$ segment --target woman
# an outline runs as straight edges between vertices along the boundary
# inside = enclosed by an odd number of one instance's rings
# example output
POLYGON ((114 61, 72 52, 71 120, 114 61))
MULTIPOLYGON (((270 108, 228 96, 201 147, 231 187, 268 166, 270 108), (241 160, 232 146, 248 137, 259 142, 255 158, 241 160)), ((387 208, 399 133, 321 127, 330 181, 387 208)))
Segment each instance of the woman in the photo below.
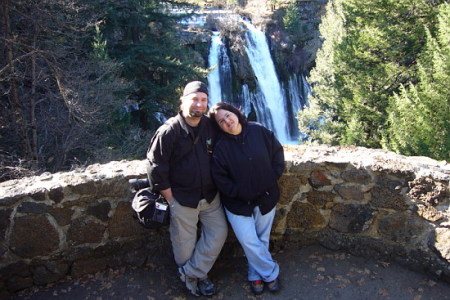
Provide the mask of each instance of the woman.
POLYGON ((279 191, 277 180, 282 174, 284 167, 284 155, 283 148, 272 132, 258 123, 248 122, 243 114, 235 107, 226 103, 217 103, 210 109, 209 116, 222 131, 221 137, 215 146, 213 154, 212 171, 213 178, 221 194, 221 198, 228 219, 244 251, 248 261, 248 278, 252 292, 256 294, 262 294, 265 284, 271 292, 277 292, 280 287, 278 278, 279 268, 277 262, 273 260, 269 250, 270 234, 276 210, 276 204, 279 198, 279 191))

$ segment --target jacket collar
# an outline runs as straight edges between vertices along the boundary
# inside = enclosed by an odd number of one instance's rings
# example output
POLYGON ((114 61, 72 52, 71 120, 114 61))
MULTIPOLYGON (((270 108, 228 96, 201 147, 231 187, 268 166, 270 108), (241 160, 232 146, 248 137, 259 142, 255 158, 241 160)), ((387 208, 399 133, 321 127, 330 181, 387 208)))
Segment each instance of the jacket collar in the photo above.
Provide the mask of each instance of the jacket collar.
MULTIPOLYGON (((194 140, 194 134, 191 126, 188 125, 185 119, 182 115, 182 112, 180 112, 176 115, 175 119, 176 118, 180 124, 181 127, 188 135, 189 133, 194 140)), ((200 133, 201 129, 205 126, 205 118, 207 118, 206 116, 202 116, 198 126, 200 133)))
POLYGON ((240 124, 242 125, 242 129, 241 133, 237 135, 233 135, 225 132, 223 131, 221 131, 225 137, 233 140, 242 141, 244 140, 248 133, 248 122, 245 124, 240 124))

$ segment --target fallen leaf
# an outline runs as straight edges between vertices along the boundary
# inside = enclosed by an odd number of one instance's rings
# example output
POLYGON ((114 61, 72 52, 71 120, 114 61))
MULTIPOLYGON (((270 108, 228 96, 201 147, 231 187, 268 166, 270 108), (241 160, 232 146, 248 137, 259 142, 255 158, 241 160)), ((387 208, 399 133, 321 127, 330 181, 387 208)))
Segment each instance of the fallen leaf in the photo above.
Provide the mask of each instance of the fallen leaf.
POLYGON ((100 290, 109 289, 112 287, 112 283, 110 282, 102 282, 100 286, 100 290))
POLYGON ((337 259, 342 260, 346 259, 346 255, 344 254, 336 254, 335 257, 337 259))
POLYGON ((336 280, 341 281, 346 283, 350 283, 350 280, 347 279, 340 275, 337 275, 335 278, 336 280))
POLYGON ((383 289, 379 289, 378 292, 380 295, 385 296, 389 296, 389 292, 387 290, 383 289))
POLYGON ((423 281, 419 284, 427 285, 431 287, 435 286, 435 285, 438 283, 432 280, 426 280, 424 281, 423 281))
POLYGON ((316 277, 316 281, 320 280, 320 281, 325 279, 325 277, 321 275, 319 275, 316 277))
POLYGON ((389 267, 390 263, 389 262, 379 261, 378 262, 381 266, 385 268, 389 267))

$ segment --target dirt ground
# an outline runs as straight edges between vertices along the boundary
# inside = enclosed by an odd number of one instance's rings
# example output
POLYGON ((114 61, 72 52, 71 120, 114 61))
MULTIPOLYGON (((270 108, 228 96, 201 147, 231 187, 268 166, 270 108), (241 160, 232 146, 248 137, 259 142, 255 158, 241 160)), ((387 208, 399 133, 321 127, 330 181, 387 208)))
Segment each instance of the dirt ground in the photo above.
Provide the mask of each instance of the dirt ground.
MULTIPOLYGON (((281 271, 280 277, 281 289, 276 295, 266 291, 261 296, 254 296, 250 291, 246 276, 246 261, 244 257, 233 259, 219 259, 210 273, 210 279, 218 286, 218 293, 209 299, 301 299, 310 300, 341 299, 364 300, 370 299, 395 300, 409 299, 414 300, 439 300, 450 299, 450 284, 436 279, 429 275, 406 269, 396 264, 353 256, 344 252, 329 250, 319 246, 311 246, 298 250, 285 250, 273 255, 280 265, 281 271)), ((78 279, 69 280, 48 286, 22 292, 10 299, 93 299, 97 300, 108 299, 199 299, 190 295, 176 275, 176 268, 172 262, 161 261, 158 265, 150 264, 140 268, 126 267, 108 270, 78 279)))

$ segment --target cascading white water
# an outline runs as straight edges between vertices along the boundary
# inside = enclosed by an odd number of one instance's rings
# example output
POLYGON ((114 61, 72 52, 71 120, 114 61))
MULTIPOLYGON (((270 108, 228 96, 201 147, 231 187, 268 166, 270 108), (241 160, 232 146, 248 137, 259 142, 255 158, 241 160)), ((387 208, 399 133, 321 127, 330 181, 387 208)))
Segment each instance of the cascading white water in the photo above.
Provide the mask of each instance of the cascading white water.
POLYGON ((213 32, 210 51, 208 59, 209 65, 210 70, 208 76, 208 89, 209 93, 208 98, 211 106, 217 103, 222 101, 221 91, 220 74, 220 49, 223 45, 220 34, 219 32, 213 32))
POLYGON ((310 93, 310 88, 304 76, 298 76, 295 74, 289 78, 288 82, 288 86, 286 90, 287 94, 285 98, 289 104, 290 111, 288 111, 289 119, 288 117, 289 123, 290 133, 291 137, 298 137, 299 134, 298 129, 297 115, 298 111, 302 110, 304 106, 308 106, 308 96, 310 93))
POLYGON ((288 86, 289 96, 291 101, 290 102, 292 111, 295 112, 299 111, 301 108, 301 98, 300 94, 299 89, 298 79, 296 75, 289 77, 288 86))
POLYGON ((251 110, 251 104, 253 96, 250 92, 248 86, 249 85, 244 84, 242 87, 242 93, 240 97, 240 103, 241 103, 240 107, 245 115, 247 116, 250 114, 251 110))
POLYGON ((222 38, 219 32, 213 32, 210 51, 208 59, 209 67, 211 69, 208 75, 209 100, 211 105, 223 101, 232 102, 231 87, 232 76, 231 73, 231 66, 226 47, 222 41, 222 38))
POLYGON ((270 113, 268 113, 264 103, 264 96, 258 88, 256 93, 251 92, 247 84, 242 85, 242 92, 239 98, 240 98, 242 104, 241 108, 247 117, 252 111, 252 105, 253 105, 255 116, 256 114, 256 120, 265 126, 273 131, 273 120, 270 113))
POLYGON ((257 80, 258 86, 261 92, 256 94, 255 100, 254 104, 256 108, 256 113, 258 117, 264 114, 265 118, 264 122, 259 117, 258 120, 264 125, 273 131, 281 143, 290 143, 291 141, 289 137, 288 128, 286 120, 286 108, 282 90, 270 53, 265 34, 259 30, 249 22, 244 22, 248 30, 246 33, 246 44, 245 49, 257 80))
POLYGON ((243 21, 247 28, 246 39, 247 45, 245 49, 256 78, 257 86, 251 91, 246 83, 241 86, 241 93, 233 96, 231 65, 226 46, 222 40, 222 36, 217 32, 213 33, 208 61, 210 70, 208 77, 210 105, 223 101, 230 103, 242 109, 246 116, 256 120, 274 132, 281 143, 286 144, 298 143, 298 138, 302 134, 298 133, 297 112, 308 104, 307 97, 310 92, 309 86, 303 75, 299 76, 293 74, 286 83, 286 87, 280 84, 264 33, 255 28, 252 24, 243 21))
POLYGON ((305 77, 306 76, 301 76, 301 84, 303 89, 302 92, 302 97, 303 101, 301 110, 304 106, 309 107, 309 103, 308 98, 310 94, 311 96, 311 87, 309 83, 307 81, 305 77))

